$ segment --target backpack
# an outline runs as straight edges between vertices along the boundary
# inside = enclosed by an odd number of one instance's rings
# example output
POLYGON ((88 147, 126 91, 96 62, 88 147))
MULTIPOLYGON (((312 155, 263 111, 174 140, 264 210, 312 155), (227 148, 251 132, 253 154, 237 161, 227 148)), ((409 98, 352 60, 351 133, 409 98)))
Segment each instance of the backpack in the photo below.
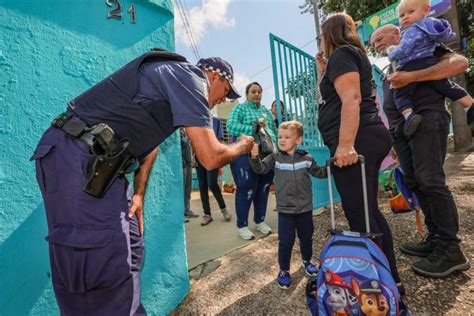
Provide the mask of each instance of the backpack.
MULTIPOLYGON (((333 160, 328 160, 327 165, 331 215, 331 230, 332 235, 324 246, 320 256, 319 274, 317 278, 309 280, 306 290, 306 299, 312 315, 355 315, 400 315, 399 307, 400 295, 395 282, 391 275, 389 263, 381 249, 371 239, 375 235, 370 233, 370 228, 367 224, 367 233, 362 233, 346 231, 342 232, 336 230, 334 216, 334 208, 330 166, 333 160)), ((364 181, 365 173, 365 164, 363 156, 359 156, 364 181)), ((365 218, 368 218, 368 212, 367 197, 364 201, 365 218)), ((368 191, 365 186, 364 195, 368 191)), ((403 315, 409 315, 408 311, 403 315)))
POLYGON ((389 202, 391 209, 394 214, 409 212, 414 210, 418 206, 418 202, 415 195, 406 185, 404 181, 404 177, 403 172, 400 167, 396 167, 382 171, 379 176, 379 181, 380 185, 384 190, 385 194, 389 200, 389 202))
POLYGON ((420 214, 420 208, 419 203, 413 191, 409 189, 404 180, 404 174, 401 167, 396 167, 387 169, 381 172, 379 176, 379 184, 384 190, 386 197, 388 198, 391 211, 395 214, 405 213, 415 211, 417 232, 420 237, 423 233, 423 227, 420 214))
POLYGON ((371 309, 385 315, 399 315, 398 304, 400 297, 396 284, 391 275, 388 261, 379 247, 367 237, 357 236, 351 236, 347 233, 331 237, 323 249, 320 258, 320 272, 316 281, 317 290, 315 294, 316 315, 370 315, 371 309))

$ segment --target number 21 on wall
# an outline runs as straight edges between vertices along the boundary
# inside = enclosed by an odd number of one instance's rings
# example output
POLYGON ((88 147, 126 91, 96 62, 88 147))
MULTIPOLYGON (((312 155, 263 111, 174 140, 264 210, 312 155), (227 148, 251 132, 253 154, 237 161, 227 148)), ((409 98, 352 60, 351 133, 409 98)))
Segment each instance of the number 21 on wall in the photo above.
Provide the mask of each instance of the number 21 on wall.
MULTIPOLYGON (((109 19, 111 18, 121 20, 122 18, 122 6, 119 1, 120 0, 105 0, 107 6, 112 9, 108 12, 107 18, 109 19)), ((130 15, 131 23, 136 23, 135 8, 134 4, 132 3, 128 9, 127 11, 130 15)))

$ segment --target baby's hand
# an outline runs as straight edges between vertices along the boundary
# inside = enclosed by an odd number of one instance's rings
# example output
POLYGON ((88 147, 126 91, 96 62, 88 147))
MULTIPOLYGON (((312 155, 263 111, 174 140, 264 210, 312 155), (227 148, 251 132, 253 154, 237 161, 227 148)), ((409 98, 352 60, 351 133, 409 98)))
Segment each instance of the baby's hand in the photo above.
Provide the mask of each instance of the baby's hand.
POLYGON ((257 143, 256 145, 255 143, 251 151, 251 157, 254 158, 258 156, 259 150, 257 143))

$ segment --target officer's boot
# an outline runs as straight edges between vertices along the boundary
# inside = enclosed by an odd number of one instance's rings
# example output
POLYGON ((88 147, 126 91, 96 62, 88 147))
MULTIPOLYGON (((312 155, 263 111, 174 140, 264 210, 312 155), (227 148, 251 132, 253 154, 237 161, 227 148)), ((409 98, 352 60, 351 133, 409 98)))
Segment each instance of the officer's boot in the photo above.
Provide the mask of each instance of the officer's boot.
POLYGON ((464 255, 461 250, 458 243, 447 243, 438 241, 435 246, 433 252, 425 258, 413 263, 412 268, 415 272, 424 276, 433 277, 446 277, 456 271, 462 271, 470 269, 470 264, 468 260, 464 255))

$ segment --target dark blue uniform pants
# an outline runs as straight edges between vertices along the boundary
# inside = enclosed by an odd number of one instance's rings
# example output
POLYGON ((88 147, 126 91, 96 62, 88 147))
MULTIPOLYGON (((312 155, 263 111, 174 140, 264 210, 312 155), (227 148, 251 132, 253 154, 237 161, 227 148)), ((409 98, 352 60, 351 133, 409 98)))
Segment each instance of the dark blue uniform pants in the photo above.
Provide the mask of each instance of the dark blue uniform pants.
POLYGON ((278 229, 279 245, 278 258, 280 270, 289 271, 292 251, 296 235, 297 233, 300 243, 300 248, 303 261, 310 261, 312 257, 312 244, 313 228, 312 211, 308 211, 300 214, 290 214, 278 213, 278 229))
POLYGON ((86 178, 87 163, 91 155, 86 144, 79 140, 66 137, 63 131, 50 128, 43 136, 32 158, 36 164, 36 174, 45 205, 48 227, 48 236, 52 281, 58 304, 62 315, 146 315, 140 300, 140 270, 143 258, 143 239, 139 236, 136 218, 128 219, 129 200, 127 196, 128 184, 125 178, 118 178, 111 186, 103 198, 98 199, 87 194, 82 191, 86 178))
POLYGON ((274 173, 272 169, 267 174, 261 175, 256 174, 252 169, 250 165, 248 155, 242 155, 231 163, 231 169, 233 177, 237 187, 235 202, 236 200, 237 228, 248 227, 248 218, 250 207, 253 201, 254 207, 254 222, 257 224, 264 221, 267 207, 269 188, 273 180, 274 173))

